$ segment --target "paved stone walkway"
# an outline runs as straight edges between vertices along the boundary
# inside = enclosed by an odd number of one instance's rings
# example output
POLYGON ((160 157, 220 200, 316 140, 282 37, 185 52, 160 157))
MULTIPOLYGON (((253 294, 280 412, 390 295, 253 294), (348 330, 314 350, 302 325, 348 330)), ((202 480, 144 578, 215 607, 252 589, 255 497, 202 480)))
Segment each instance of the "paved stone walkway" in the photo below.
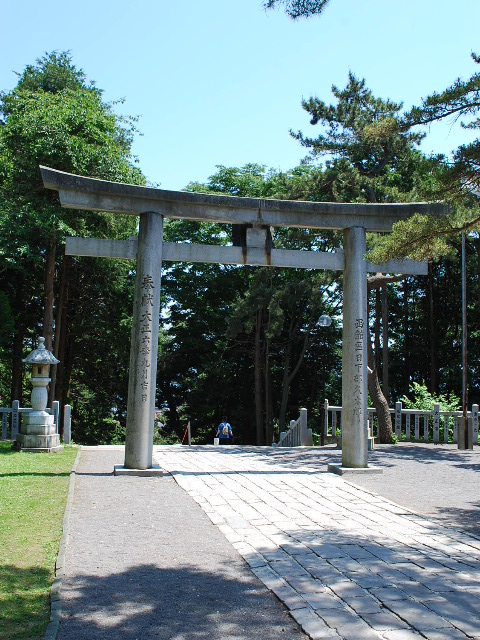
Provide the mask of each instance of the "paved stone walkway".
POLYGON ((248 448, 180 447, 155 447, 154 460, 173 475, 178 484, 188 492, 247 562, 258 578, 285 603, 292 615, 312 639, 329 638, 348 640, 405 640, 413 638, 432 640, 480 639, 480 538, 416 513, 338 476, 319 470, 318 460, 303 453, 281 456, 272 449, 248 448))

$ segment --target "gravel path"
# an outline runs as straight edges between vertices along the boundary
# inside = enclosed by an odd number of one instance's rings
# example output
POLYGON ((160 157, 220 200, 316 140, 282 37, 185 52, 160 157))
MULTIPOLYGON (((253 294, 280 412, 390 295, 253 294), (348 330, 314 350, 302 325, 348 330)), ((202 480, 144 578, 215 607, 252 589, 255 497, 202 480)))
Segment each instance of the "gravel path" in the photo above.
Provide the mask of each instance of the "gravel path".
POLYGON ((286 608, 251 572, 244 561, 191 497, 178 486, 172 477, 155 478, 113 477, 113 465, 123 463, 123 449, 82 449, 76 480, 67 551, 66 574, 62 589, 62 619, 58 635, 58 640, 157 640, 224 639, 301 640, 307 638, 287 612, 286 608))

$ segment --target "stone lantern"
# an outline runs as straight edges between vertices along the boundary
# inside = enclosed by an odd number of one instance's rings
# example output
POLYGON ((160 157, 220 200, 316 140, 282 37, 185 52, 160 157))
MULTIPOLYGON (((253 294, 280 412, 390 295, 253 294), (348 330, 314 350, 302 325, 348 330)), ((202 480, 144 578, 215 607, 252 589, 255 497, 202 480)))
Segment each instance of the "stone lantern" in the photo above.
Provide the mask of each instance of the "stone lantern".
POLYGON ((39 337, 39 346, 22 361, 33 366, 31 379, 32 387, 31 399, 32 411, 23 416, 20 431, 17 436, 16 443, 17 447, 24 451, 42 452, 62 451, 63 447, 60 443, 60 437, 56 430, 54 422, 54 416, 45 411, 48 401, 48 395, 47 386, 50 381, 49 372, 50 366, 60 363, 45 346, 43 337, 39 337))

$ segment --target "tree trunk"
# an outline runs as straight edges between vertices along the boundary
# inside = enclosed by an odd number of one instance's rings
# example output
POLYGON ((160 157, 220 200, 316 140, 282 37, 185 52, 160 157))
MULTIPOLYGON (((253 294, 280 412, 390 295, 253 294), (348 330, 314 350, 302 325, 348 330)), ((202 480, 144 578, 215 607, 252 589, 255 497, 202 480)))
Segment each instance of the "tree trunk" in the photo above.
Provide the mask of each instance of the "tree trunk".
MULTIPOLYGON (((61 334, 63 329, 65 309, 66 309, 67 271, 67 256, 64 255, 62 261, 59 288, 56 311, 55 328, 55 335, 53 347, 53 355, 60 360, 59 356, 61 343, 61 334)), ((51 379, 49 393, 49 407, 56 398, 56 383, 59 365, 51 366, 50 375, 51 379)))
POLYGON ((410 375, 409 373, 410 369, 409 365, 410 361, 409 313, 408 296, 408 279, 405 279, 403 289, 403 323, 404 345, 404 362, 403 373, 404 381, 403 386, 405 395, 409 394, 410 380, 410 375))
POLYGON ((477 305, 480 311, 480 237, 479 237, 474 240, 474 246, 476 251, 477 257, 477 305))
POLYGON ((255 346, 254 351, 254 367, 255 389, 255 409, 256 431, 256 442, 257 446, 261 446, 265 444, 265 439, 263 419, 263 406, 262 383, 262 376, 263 370, 262 355, 263 309, 259 307, 256 314, 255 346))
MULTIPOLYGON (((375 364, 375 358, 370 337, 369 335, 367 341, 368 363, 369 370, 368 375, 368 388, 372 401, 377 413, 378 427, 378 432, 380 443, 389 443, 393 442, 393 437, 392 424, 388 402, 381 389, 378 378, 378 373, 375 364)), ((403 280, 406 276, 386 276, 380 272, 375 275, 367 279, 367 290, 369 291, 382 287, 386 287, 387 283, 403 280)), ((388 340, 385 334, 383 340, 384 345, 388 348, 388 340)), ((388 319, 384 321, 384 332, 385 327, 388 323, 388 319)), ((387 367, 388 365, 388 355, 387 357, 387 367)))
POLYGON ((428 287, 429 309, 430 349, 430 387, 429 391, 432 393, 438 393, 438 369, 437 346, 437 337, 435 311, 434 298, 433 275, 433 266, 431 262, 428 263, 428 287))
POLYGON ((273 404, 270 366, 269 357, 269 340, 266 338, 265 359, 265 368, 264 372, 265 382, 265 418, 266 444, 268 445, 273 442, 273 404))
POLYGON ((381 299, 382 305, 382 378, 383 394, 387 402, 389 401, 389 363, 388 340, 388 305, 387 286, 385 283, 382 288, 382 294, 381 299))
POLYGON ((291 341, 289 340, 285 350, 284 367, 283 372, 282 387, 282 391, 279 415, 279 428, 280 432, 285 431, 286 421, 286 413, 288 400, 289 388, 289 377, 290 361, 291 345, 291 341))
POLYGON ((26 327, 24 321, 18 318, 15 322, 15 333, 12 357, 12 375, 11 398, 11 402, 18 399, 22 407, 23 375, 23 365, 22 361, 24 340, 26 327))
POLYGON ((55 267, 56 245, 56 236, 52 234, 48 237, 45 265, 44 296, 43 336, 45 339, 45 348, 52 351, 53 339, 54 309, 54 285, 55 267))
POLYGON ((308 324, 303 341, 302 348, 296 363, 290 373, 291 346, 295 335, 298 329, 298 322, 294 323, 299 318, 291 317, 289 333, 289 338, 286 353, 282 390, 282 397, 279 420, 280 431, 285 430, 286 412, 288 401, 289 389, 292 382, 300 369, 303 362, 312 329, 315 323, 316 312, 313 311, 308 324))
POLYGON ((367 337, 368 366, 370 370, 368 373, 368 390, 376 412, 378 423, 378 434, 380 443, 386 443, 388 444, 393 442, 393 434, 391 416, 389 410, 389 406, 380 386, 377 373, 375 366, 375 360, 372 346, 370 336, 367 337))
POLYGON ((381 321, 380 323, 382 309, 381 302, 381 293, 380 289, 375 289, 375 321, 374 346, 375 366, 378 372, 380 368, 380 331, 381 321))

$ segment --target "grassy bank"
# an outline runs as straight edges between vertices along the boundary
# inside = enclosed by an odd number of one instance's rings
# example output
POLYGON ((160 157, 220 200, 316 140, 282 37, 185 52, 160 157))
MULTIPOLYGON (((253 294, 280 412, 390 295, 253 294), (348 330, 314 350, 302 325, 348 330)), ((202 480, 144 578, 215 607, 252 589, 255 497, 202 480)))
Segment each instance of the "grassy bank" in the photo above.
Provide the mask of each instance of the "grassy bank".
POLYGON ((0 442, 0 640, 37 640, 42 638, 49 620, 50 610, 49 591, 54 578, 55 562, 62 533, 62 523, 69 486, 69 477, 78 449, 67 446, 62 453, 47 454, 37 453, 24 453, 12 451, 11 443, 0 442))

